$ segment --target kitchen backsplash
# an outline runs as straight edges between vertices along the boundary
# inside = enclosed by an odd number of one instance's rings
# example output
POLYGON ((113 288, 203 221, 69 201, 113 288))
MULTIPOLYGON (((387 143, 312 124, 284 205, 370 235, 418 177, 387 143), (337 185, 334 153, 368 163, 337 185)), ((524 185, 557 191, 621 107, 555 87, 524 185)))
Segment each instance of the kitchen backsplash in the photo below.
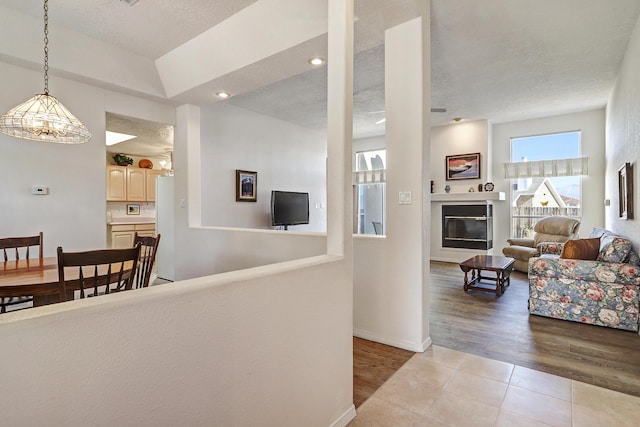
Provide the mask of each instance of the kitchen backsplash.
POLYGON ((111 221, 115 218, 121 218, 125 217, 130 219, 136 217, 155 218, 155 202, 107 202, 107 222, 111 221), (136 215, 127 214, 129 212, 140 212, 136 215))

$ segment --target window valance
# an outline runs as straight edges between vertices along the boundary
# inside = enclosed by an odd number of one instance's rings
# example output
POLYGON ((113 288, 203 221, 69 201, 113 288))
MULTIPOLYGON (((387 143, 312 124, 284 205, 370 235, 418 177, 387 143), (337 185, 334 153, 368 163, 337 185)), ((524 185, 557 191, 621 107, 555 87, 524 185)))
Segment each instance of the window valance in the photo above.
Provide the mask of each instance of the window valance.
POLYGON ((506 163, 504 165, 506 179, 549 177, 588 175, 588 157, 581 157, 579 158, 572 158, 548 160, 520 162, 506 163))
POLYGON ((368 170, 353 172, 353 184, 356 185, 361 184, 365 184, 384 183, 386 180, 386 169, 377 169, 375 170, 368 170))

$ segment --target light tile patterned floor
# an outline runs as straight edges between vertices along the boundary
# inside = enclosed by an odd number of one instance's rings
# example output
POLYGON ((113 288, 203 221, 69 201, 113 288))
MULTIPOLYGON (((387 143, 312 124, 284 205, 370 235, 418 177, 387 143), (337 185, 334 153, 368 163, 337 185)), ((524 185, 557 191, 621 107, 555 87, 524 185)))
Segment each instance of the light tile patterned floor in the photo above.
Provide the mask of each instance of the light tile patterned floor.
POLYGON ((640 425, 640 398, 518 366, 432 345, 426 352, 416 354, 404 365, 379 389, 357 409, 357 418, 350 423, 350 427, 365 427, 386 426, 390 427, 419 426, 474 426, 524 427, 533 426, 616 427, 640 425))

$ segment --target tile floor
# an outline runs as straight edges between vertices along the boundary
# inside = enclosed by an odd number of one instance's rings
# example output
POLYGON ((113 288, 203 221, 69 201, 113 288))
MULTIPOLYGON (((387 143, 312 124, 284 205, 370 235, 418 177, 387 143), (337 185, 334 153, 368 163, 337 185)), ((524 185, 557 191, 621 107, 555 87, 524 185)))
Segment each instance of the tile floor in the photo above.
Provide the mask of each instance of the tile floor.
POLYGON ((426 352, 416 354, 404 365, 379 389, 357 409, 357 417, 350 423, 349 427, 391 426, 395 427, 414 426, 498 426, 503 427, 564 426, 587 427, 596 426, 611 427, 640 425, 640 398, 503 362, 497 361, 432 345, 426 352))

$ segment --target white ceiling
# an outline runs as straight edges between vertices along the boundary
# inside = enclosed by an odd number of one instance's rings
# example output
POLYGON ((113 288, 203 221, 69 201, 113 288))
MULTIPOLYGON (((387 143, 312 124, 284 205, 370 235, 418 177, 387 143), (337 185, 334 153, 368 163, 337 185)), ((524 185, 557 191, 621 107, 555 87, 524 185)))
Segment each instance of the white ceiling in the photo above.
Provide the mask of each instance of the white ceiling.
MULTIPOLYGON (((431 0, 432 107, 447 108, 447 113, 432 113, 432 125, 448 124, 455 117, 471 120, 486 119, 495 123, 564 113, 602 107, 606 104, 631 34, 640 14, 640 0, 431 0)), ((256 1, 252 0, 141 0, 133 6, 119 0, 54 0, 49 5, 50 25, 52 29, 59 25, 149 58, 156 59, 256 1)), ((384 114, 384 66, 383 29, 414 17, 417 0, 356 0, 356 45, 354 115, 354 137, 383 134, 385 125, 374 125, 384 114)), ((246 93, 237 93, 225 102, 312 128, 324 129, 326 120, 326 66, 274 82, 270 81, 246 93)), ((42 17, 42 0, 0 0, 0 5, 37 17, 42 17)), ((224 77, 230 88, 233 80, 247 79, 246 69, 224 77)), ((264 63, 262 73, 267 76, 274 63, 264 63)), ((291 64, 279 59, 277 66, 284 69, 291 64)), ((258 64, 251 77, 262 75, 258 64)))

